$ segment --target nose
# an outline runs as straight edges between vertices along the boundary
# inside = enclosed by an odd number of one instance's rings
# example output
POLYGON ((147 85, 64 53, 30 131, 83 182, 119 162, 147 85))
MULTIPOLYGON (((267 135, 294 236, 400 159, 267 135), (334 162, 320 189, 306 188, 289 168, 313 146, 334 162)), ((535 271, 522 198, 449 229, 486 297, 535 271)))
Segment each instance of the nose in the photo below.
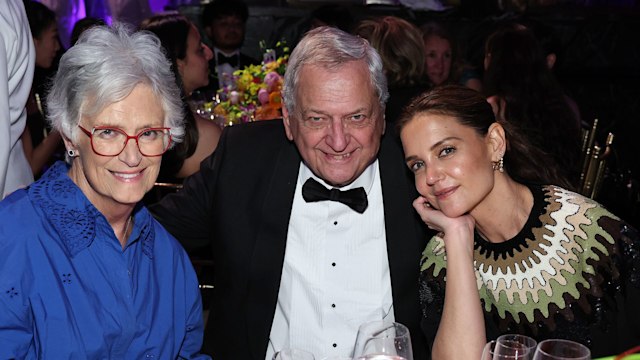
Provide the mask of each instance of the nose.
POLYGON ((438 69, 442 69, 444 66, 444 58, 442 57, 437 57, 434 63, 436 68, 438 69))
POLYGON ((426 169, 426 174, 425 181, 428 186, 432 186, 442 179, 442 173, 438 167, 436 166, 427 166, 426 169))
POLYGON ((118 159, 130 167, 135 167, 139 165, 141 161, 143 156, 140 151, 137 144, 135 138, 128 139, 122 152, 118 155, 118 159))
POLYGON ((329 128, 329 133, 326 138, 326 142, 334 151, 339 152, 345 150, 348 142, 347 137, 344 126, 340 119, 333 119, 329 128))
POLYGON ((212 51, 207 45, 203 44, 205 52, 205 57, 207 60, 208 61, 212 59, 213 57, 213 53, 212 51))

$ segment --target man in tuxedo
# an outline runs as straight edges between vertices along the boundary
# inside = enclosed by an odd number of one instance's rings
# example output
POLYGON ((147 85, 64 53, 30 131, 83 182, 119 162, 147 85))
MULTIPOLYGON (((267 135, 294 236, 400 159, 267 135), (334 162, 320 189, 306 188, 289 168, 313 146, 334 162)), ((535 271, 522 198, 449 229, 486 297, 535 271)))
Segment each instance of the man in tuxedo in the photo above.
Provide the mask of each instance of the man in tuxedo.
POLYGON ((412 202, 417 196, 412 178, 404 164, 402 149, 392 127, 385 124, 384 109, 388 91, 380 57, 366 41, 334 28, 321 27, 308 32, 291 54, 284 81, 283 120, 260 121, 226 128, 214 154, 203 162, 200 171, 186 180, 181 191, 164 198, 153 210, 158 220, 189 249, 211 245, 213 250, 214 288, 205 338, 205 349, 218 359, 270 359, 273 353, 284 348, 298 348, 313 352, 316 358, 333 355, 351 356, 359 325, 368 321, 384 319, 403 323, 410 328, 416 360, 429 359, 426 344, 419 327, 420 317, 418 291, 419 259, 427 240, 426 230, 413 209, 412 202))
POLYGON ((244 68, 246 66, 261 62, 240 52, 240 48, 243 44, 245 37, 246 24, 249 14, 247 5, 243 2, 238 0, 215 0, 205 5, 202 14, 202 22, 205 32, 211 43, 214 56, 209 62, 210 76, 210 82, 205 91, 214 94, 216 90, 230 83, 233 71, 244 68))

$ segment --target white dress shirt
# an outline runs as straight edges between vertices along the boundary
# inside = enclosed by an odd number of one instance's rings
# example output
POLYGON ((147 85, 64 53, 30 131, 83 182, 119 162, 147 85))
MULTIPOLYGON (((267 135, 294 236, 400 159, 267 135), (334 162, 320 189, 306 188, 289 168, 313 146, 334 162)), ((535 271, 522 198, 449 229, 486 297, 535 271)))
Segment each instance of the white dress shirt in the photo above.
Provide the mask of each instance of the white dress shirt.
POLYGON ((311 176, 327 187, 332 188, 314 175, 308 167, 301 163, 294 198, 288 232, 283 269, 276 310, 272 325, 266 359, 271 360, 274 352, 286 348, 295 348, 312 352, 317 359, 332 355, 351 356, 359 325, 368 321, 383 319, 394 320, 392 293, 386 243, 383 200, 377 160, 356 181, 340 190, 364 187, 368 197, 368 207, 362 215, 341 203, 332 201, 306 202, 302 197, 302 185, 311 176))
POLYGON ((20 138, 26 125, 26 111, 25 107, 30 91, 34 74, 35 58, 35 51, 29 25, 22 0, 1 0, 0 5, 0 166, 0 199, 17 189, 33 182, 33 173, 24 153, 23 146, 20 138))
POLYGON ((233 71, 239 70, 240 66, 239 60, 240 56, 240 52, 239 49, 231 53, 227 53, 219 49, 214 47, 213 51, 215 58, 216 67, 215 71, 217 72, 219 87, 221 89, 234 84, 233 75, 233 71), (219 53, 229 57, 237 55, 238 61, 234 64, 225 63, 221 64, 218 64, 218 55, 219 53))

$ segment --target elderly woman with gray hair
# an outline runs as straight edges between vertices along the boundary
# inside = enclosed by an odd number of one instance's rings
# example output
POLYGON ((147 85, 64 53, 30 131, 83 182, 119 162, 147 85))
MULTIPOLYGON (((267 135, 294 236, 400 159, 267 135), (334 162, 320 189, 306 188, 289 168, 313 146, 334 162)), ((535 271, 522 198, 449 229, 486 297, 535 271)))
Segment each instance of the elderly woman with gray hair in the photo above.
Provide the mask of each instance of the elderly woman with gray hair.
POLYGON ((148 32, 133 33, 121 24, 112 28, 97 27, 88 31, 63 56, 48 99, 49 121, 62 134, 67 151, 68 163, 58 162, 39 180, 26 189, 16 191, 0 204, 0 358, 163 358, 199 358, 203 328, 201 304, 196 275, 184 250, 151 216, 140 201, 153 185, 160 167, 161 157, 183 134, 180 96, 169 63, 161 52, 158 39, 148 32))

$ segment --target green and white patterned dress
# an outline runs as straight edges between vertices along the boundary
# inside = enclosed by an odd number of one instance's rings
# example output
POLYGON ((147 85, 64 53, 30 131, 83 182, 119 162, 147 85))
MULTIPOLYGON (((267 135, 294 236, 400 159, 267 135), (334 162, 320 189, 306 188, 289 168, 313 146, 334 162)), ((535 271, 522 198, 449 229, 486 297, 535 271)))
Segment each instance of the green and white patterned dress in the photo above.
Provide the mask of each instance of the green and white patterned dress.
MULTIPOLYGON (((535 204, 524 227, 517 236, 503 243, 489 243, 476 233, 474 261, 478 289, 484 311, 488 340, 506 333, 522 333, 541 340, 548 338, 565 338, 583 343, 591 348, 593 356, 611 355, 640 344, 640 242, 636 231, 596 202, 577 194, 555 186, 531 186, 535 204)), ((424 317, 423 328, 429 340, 433 341, 442 311, 446 276, 446 255, 443 238, 434 235, 424 250, 421 269, 421 299, 424 317)))

